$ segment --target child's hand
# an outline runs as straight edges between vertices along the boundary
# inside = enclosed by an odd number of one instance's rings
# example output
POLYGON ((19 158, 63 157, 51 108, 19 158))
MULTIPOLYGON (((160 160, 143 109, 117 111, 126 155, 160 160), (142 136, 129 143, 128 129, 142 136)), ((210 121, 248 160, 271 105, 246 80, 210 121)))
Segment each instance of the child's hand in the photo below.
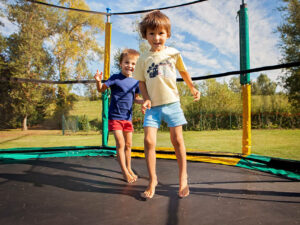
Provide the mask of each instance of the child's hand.
POLYGON ((99 82, 101 82, 103 75, 102 71, 100 74, 98 69, 97 68, 97 72, 94 76, 95 80, 99 82))
POLYGON ((144 115, 146 111, 146 110, 151 108, 151 101, 149 100, 145 100, 141 107, 141 110, 144 115))
POLYGON ((200 93, 197 89, 193 88, 192 93, 192 94, 194 98, 195 99, 192 101, 196 102, 194 101, 199 101, 200 100, 201 92, 200 93))

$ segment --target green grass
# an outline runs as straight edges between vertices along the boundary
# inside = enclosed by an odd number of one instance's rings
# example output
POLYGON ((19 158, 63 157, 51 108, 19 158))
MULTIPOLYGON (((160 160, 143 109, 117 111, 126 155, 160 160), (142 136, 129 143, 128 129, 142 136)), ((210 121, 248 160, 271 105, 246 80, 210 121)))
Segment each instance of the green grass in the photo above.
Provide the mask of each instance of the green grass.
MULTIPOLYGON (((0 131, 0 149, 26 147, 44 147, 67 146, 97 146, 101 145, 101 133, 94 131, 77 133, 62 136, 62 131, 58 130, 31 130, 27 131, 15 130, 9 130, 7 131, 0 131)), ((252 130, 252 153, 261 155, 300 160, 300 129, 295 130, 252 130)), ((194 149, 213 151, 237 153, 241 153, 242 135, 242 130, 219 130, 217 131, 184 131, 184 138, 187 149, 196 150, 194 149)), ((79 101, 75 103, 74 108, 69 114, 80 116, 86 115, 89 120, 97 119, 101 120, 101 114, 102 104, 100 100, 96 101, 79 101)), ((157 139, 157 146, 162 147, 172 147, 169 136, 169 132, 159 132, 157 139)), ((134 133, 133 138, 133 146, 143 146, 143 133, 134 133)), ((115 143, 112 135, 110 135, 108 144, 113 147, 115 143)))
MULTIPOLYGON (((61 131, 31 130, 25 132, 20 130, 9 130, 7 131, 0 131, 0 148, 3 149, 7 148, 30 147, 43 147, 66 146, 97 146, 101 145, 101 133, 93 131, 87 133, 83 132, 75 134, 62 136, 61 131)), ((252 153, 267 156, 300 160, 300 129, 296 130, 252 130, 252 153)), ((195 149, 213 151, 237 153, 241 153, 242 134, 242 130, 221 130, 219 131, 203 131, 199 132, 193 131, 188 131, 184 132, 184 136, 186 147, 193 150, 195 149)), ((157 139, 157 146, 162 147, 172 147, 169 136, 169 132, 159 132, 157 139)), ((143 133, 134 133, 133 138, 133 146, 143 146, 143 133)), ((112 146, 116 145, 112 135, 110 135, 108 144, 112 146)))
POLYGON ((92 101, 85 100, 87 101, 79 101, 74 104, 74 106, 73 110, 70 111, 70 115, 79 116, 87 115, 85 116, 87 116, 89 120, 97 119, 100 120, 102 116, 102 100, 92 101))

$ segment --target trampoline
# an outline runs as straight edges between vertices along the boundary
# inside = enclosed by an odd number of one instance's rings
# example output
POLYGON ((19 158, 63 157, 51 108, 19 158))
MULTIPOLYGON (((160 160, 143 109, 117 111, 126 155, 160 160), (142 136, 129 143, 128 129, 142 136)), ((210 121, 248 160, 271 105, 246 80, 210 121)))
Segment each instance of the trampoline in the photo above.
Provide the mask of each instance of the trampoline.
POLYGON ((156 194, 152 200, 144 200, 140 194, 144 191, 148 183, 147 179, 148 175, 145 160, 140 158, 133 158, 132 165, 139 178, 135 184, 124 183, 116 157, 88 157, 42 158, 22 160, 10 160, 6 163, 0 165, 0 193, 0 224, 13 225, 21 224, 25 225, 29 224, 48 225, 52 224, 61 225, 106 224, 114 225, 121 224, 139 225, 144 224, 172 224, 176 225, 195 224, 252 224, 300 224, 300 182, 295 181, 271 174, 230 166, 200 162, 188 162, 190 196, 183 199, 178 198, 177 193, 178 187, 177 162, 173 160, 161 159, 157 160, 157 169, 159 184, 156 189, 156 194))
MULTIPOLYGON (((178 184, 178 169, 174 154, 165 153, 158 150, 157 173, 159 182, 154 199, 148 200, 141 197, 148 184, 148 173, 142 149, 134 149, 132 163, 133 168, 139 177, 138 181, 132 184, 127 184, 123 179, 115 154, 115 148, 107 146, 108 130, 102 128, 102 146, 52 148, 44 149, 40 148, 22 149, 0 149, 0 224, 11 225, 53 225, 92 225, 97 224, 120 225, 142 225, 152 224, 159 225, 218 224, 245 225, 262 224, 267 225, 300 224, 300 162, 296 161, 277 159, 254 155, 250 154, 251 142, 251 124, 246 119, 243 136, 243 154, 203 153, 188 154, 188 167, 190 194, 187 198, 181 199, 177 196, 178 184)), ((270 69, 275 69, 299 66, 300 62, 261 68, 251 69, 246 61, 240 70, 221 74, 204 76, 192 80, 215 78, 235 74, 241 74, 243 81, 244 102, 249 102, 251 95, 246 95, 250 90, 249 73, 270 69)), ((110 30, 109 15, 122 15, 122 13, 101 13, 107 16, 108 20, 106 26, 107 49, 104 59, 106 80, 109 75, 110 30)), ((11 81, 61 84, 63 81, 52 81, 30 80, 13 77, 11 81)), ((251 113, 249 103, 244 105, 245 117, 250 119, 251 113)), ((107 95, 103 95, 103 111, 107 109, 108 102, 107 95)), ((65 81, 63 83, 92 83, 95 81, 65 81)), ((55 6, 37 1, 29 1, 34 3, 55 6)), ((103 127, 108 125, 103 121, 103 127)), ((146 11, 136 11, 140 13, 146 11)))

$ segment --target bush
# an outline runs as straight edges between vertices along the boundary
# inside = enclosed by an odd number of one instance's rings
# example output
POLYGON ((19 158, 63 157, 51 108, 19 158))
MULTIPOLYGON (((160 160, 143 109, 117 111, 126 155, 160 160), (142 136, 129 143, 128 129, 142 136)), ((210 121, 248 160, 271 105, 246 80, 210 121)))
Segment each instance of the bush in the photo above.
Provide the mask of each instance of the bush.
POLYGON ((89 122, 92 130, 101 131, 102 129, 102 121, 98 120, 99 119, 95 119, 93 120, 92 120, 89 122))
POLYGON ((88 117, 85 115, 81 116, 79 116, 78 119, 78 126, 79 130, 85 131, 89 131, 90 129, 90 124, 88 120, 88 117))

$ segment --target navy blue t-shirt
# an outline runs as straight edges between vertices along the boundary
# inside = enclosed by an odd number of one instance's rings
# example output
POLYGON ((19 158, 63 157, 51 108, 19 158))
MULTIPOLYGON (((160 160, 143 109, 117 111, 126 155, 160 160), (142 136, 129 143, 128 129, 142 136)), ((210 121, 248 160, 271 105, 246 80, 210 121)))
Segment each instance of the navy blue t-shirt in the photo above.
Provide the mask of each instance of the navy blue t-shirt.
POLYGON ((132 112, 133 102, 135 98, 135 94, 140 92, 139 91, 139 82, 131 77, 127 77, 125 76, 121 73, 117 74, 115 74, 110 77, 105 83, 105 85, 111 89, 111 99, 109 109, 109 117, 108 115, 109 120, 132 120, 132 112))

